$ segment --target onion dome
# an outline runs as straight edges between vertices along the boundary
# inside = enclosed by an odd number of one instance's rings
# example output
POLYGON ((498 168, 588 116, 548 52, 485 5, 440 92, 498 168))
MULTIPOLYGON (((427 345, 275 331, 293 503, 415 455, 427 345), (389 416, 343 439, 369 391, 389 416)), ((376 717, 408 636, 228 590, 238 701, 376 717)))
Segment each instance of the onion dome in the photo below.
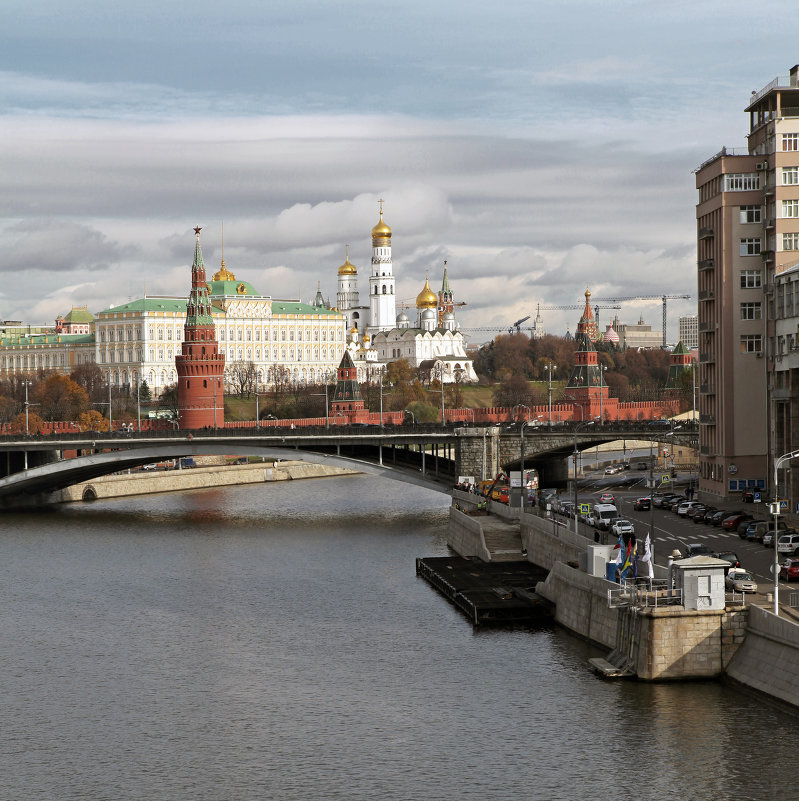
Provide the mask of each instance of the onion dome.
POLYGON ((221 262, 221 269, 214 274, 212 280, 215 281, 235 281, 235 275, 230 272, 226 267, 224 258, 221 262))
POLYGON ((373 247, 390 247, 392 232, 390 227, 384 222, 383 218, 382 205, 382 198, 379 202, 379 208, 380 218, 378 223, 371 229, 372 241, 373 247))
POLYGON ((404 311, 401 311, 399 315, 397 315, 396 320, 397 324, 405 323, 409 323, 409 319, 407 315, 404 311))
POLYGON ((604 334, 603 341, 615 344, 619 344, 619 337, 611 325, 608 325, 604 334))
POLYGON ((357 275, 357 270, 356 266, 352 264, 349 260, 348 255, 348 246, 346 246, 346 258, 345 263, 341 265, 338 269, 338 275, 357 275))
POLYGON ((425 286, 416 299, 416 307, 419 309, 435 309, 438 305, 438 300, 436 296, 430 288, 428 279, 426 277, 425 286))

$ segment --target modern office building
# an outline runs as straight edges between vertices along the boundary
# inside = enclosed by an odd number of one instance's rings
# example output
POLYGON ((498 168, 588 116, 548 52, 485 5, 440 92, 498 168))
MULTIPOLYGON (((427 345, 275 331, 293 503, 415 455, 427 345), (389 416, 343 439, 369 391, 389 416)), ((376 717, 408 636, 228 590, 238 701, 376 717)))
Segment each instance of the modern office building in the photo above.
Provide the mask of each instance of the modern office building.
POLYGON ((679 318, 679 340, 687 349, 694 349, 698 348, 698 318, 695 314, 694 316, 685 316, 679 318))
MULTIPOLYGON (((696 169, 698 289, 700 452, 700 493, 705 497, 738 497, 742 489, 770 489, 774 458, 796 446, 797 440, 791 428, 791 388, 794 370, 791 346, 796 344, 796 310, 793 293, 793 269, 799 262, 799 65, 791 69, 787 83, 776 79, 751 95, 746 111, 749 117, 748 146, 740 150, 722 149, 696 169)), ((783 483, 788 471, 780 471, 779 492, 793 510, 797 493, 783 483)))

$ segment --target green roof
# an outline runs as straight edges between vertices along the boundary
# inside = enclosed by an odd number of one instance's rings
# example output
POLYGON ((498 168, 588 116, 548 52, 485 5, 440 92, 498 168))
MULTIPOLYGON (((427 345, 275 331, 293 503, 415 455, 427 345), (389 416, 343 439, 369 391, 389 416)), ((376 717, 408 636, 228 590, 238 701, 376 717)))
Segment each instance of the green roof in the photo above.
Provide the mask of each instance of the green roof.
POLYGON ((60 334, 50 333, 45 335, 22 336, 0 337, 0 347, 19 346, 27 346, 59 344, 87 344, 95 342, 94 334, 60 334))
POLYGON ((86 308, 72 308, 71 310, 64 318, 65 322, 76 323, 80 323, 82 324, 94 322, 94 316, 86 308))
POLYGON ((254 288, 249 282, 236 280, 236 281, 223 280, 215 281, 207 281, 211 296, 250 296, 263 297, 263 295, 254 288))
POLYGON ((142 312, 146 311, 159 312, 173 312, 185 314, 187 305, 187 298, 161 297, 146 297, 100 311, 98 315, 128 312, 142 312))
POLYGON ((319 307, 300 302, 296 302, 279 300, 273 300, 271 307, 272 314, 303 314, 336 315, 341 313, 338 311, 324 307, 319 307))

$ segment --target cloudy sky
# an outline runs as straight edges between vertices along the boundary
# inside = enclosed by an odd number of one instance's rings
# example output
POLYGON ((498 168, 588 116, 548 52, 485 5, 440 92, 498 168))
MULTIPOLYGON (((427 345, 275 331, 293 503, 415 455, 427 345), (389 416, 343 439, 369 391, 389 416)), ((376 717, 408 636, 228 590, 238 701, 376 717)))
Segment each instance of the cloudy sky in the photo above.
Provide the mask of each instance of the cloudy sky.
MULTIPOLYGON (((799 61, 784 3, 761 0, 753 18, 751 3, 734 0, 614 0, 510 0, 493 4, 468 0, 405 0, 399 4, 347 0, 197 0, 190 4, 151 0, 126 5, 99 0, 5 0, 0 42, 0 318, 44 324, 78 304, 95 311, 147 294, 187 295, 195 225, 201 225, 205 262, 212 273, 224 255, 228 269, 273 297, 312 299, 318 285, 335 301, 337 267, 343 262, 347 242, 366 297, 371 241, 380 196, 393 234, 393 258, 399 299, 414 299, 428 275, 437 290, 446 258, 463 328, 504 328, 542 305, 579 304, 587 287, 598 297, 691 294, 694 300, 669 303, 669 339, 675 338, 678 315, 695 313, 694 169, 723 146, 745 147, 747 97, 799 61)), ((660 301, 624 303, 621 320, 634 323, 640 315, 660 329, 660 301)), ((544 312, 548 332, 573 330, 579 311, 544 312)))

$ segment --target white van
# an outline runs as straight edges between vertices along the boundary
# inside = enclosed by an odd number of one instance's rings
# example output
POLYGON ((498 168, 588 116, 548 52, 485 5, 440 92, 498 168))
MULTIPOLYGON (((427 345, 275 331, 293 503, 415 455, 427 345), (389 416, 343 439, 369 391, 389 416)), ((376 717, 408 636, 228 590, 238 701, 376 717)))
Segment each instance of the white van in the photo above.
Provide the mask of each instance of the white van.
POLYGON ((592 511, 593 520, 593 524, 596 528, 601 529, 608 530, 618 517, 618 511, 614 504, 595 504, 592 511))

